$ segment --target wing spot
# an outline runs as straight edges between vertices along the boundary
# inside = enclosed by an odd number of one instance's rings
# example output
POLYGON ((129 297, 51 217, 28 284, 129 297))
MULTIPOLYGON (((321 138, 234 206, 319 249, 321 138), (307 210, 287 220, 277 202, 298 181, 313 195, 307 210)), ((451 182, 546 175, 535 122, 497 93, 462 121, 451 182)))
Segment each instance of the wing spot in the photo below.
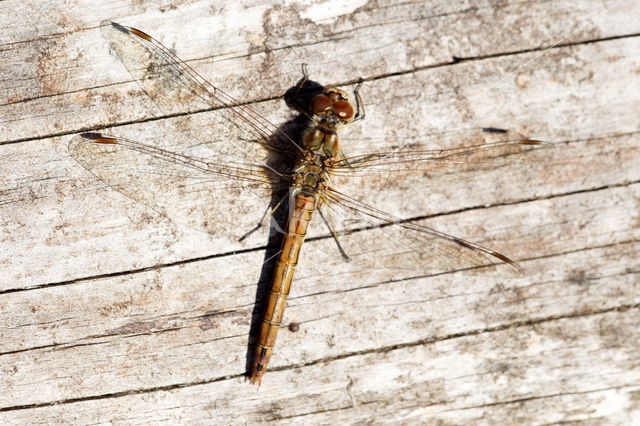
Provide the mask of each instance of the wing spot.
POLYGON ((129 31, 134 34, 148 41, 150 41, 152 40, 150 36, 143 32, 134 28, 129 28, 129 31))
POLYGON ((109 137, 104 136, 99 133, 82 133, 80 136, 86 139, 88 139, 96 143, 102 143, 115 144, 117 143, 117 139, 109 137))

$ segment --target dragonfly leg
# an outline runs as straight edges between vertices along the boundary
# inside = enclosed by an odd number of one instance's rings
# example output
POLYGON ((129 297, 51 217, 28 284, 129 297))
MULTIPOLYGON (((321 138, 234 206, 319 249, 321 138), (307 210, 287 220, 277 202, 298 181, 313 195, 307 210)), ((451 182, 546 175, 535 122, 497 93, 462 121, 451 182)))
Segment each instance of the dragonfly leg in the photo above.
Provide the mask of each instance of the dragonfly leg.
MULTIPOLYGON (((252 234, 262 228, 265 224, 265 219, 273 217, 273 216, 278 209, 288 197, 286 196, 281 198, 281 200, 272 208, 267 207, 264 212, 257 225, 242 236, 237 241, 241 242, 247 238, 252 234)), ((279 232, 283 232, 280 229, 279 232)))
POLYGON ((337 234, 334 229, 334 227, 323 213, 321 208, 319 206, 317 209, 321 218, 322 218, 336 244, 339 251, 345 261, 350 261, 350 258, 344 250, 339 241, 337 234))
POLYGON ((356 102, 356 113, 352 122, 356 122, 365 118, 365 114, 364 105, 360 96, 359 91, 364 81, 361 79, 356 86, 353 92, 356 102))

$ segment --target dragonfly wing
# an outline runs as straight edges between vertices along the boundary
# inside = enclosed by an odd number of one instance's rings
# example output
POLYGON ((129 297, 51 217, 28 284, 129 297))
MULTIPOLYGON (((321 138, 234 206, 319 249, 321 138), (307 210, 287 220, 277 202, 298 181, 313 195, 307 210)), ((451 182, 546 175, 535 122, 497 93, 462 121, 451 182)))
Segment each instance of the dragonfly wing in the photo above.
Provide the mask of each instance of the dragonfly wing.
POLYGON ((244 211, 265 210, 269 204, 272 191, 286 181, 283 177, 257 166, 209 162, 157 147, 126 139, 107 136, 96 133, 86 133, 73 137, 68 146, 70 155, 85 168, 109 186, 125 195, 150 207, 178 223, 214 234, 232 234, 227 230, 235 228, 231 225, 244 211))
POLYGON ((328 188, 322 210, 323 215, 330 218, 326 221, 334 228, 339 244, 351 261, 377 271, 388 271, 390 279, 400 278, 399 272, 403 271, 409 276, 438 274, 460 270, 482 268, 481 273, 486 274, 488 269, 494 270, 497 275, 507 277, 522 276, 522 270, 514 261, 495 251, 444 233, 423 225, 401 219, 365 204, 341 192, 328 188))
POLYGON ((173 119, 178 128, 190 137, 178 141, 179 147, 170 147, 173 150, 185 153, 193 149, 200 150, 203 145, 212 145, 215 152, 242 161, 249 150, 254 149, 254 145, 271 146, 282 149, 284 144, 298 148, 297 144, 252 108, 244 105, 210 83, 158 41, 140 30, 111 22, 103 22, 101 29, 115 54, 146 93, 162 111, 168 114, 213 110, 211 114, 190 114, 173 119))
POLYGON ((470 169, 490 169, 522 160, 519 155, 535 147, 549 146, 550 144, 535 140, 527 139, 518 139, 450 149, 432 150, 400 150, 349 156, 336 162, 332 171, 332 185, 337 188, 377 189, 383 186, 390 180, 398 180, 406 177, 420 175, 433 179, 446 177, 460 171, 470 169))

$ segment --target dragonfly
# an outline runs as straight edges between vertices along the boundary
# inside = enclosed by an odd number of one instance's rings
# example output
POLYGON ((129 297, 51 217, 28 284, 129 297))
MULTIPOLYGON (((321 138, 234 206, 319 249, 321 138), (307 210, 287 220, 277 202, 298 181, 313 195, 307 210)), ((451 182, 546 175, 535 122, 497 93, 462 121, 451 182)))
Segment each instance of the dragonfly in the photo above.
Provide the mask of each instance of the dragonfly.
POLYGON ((389 150, 346 155, 338 133, 340 127, 364 119, 364 107, 357 87, 354 91, 355 106, 347 92, 337 88, 310 84, 305 67, 289 104, 301 113, 305 124, 299 133, 274 125, 253 108, 240 102, 209 82, 157 40, 141 30, 111 22, 104 22, 100 27, 112 50, 155 104, 167 114, 195 110, 213 111, 216 119, 207 126, 198 125, 197 118, 202 114, 187 114, 183 139, 140 142, 103 133, 85 133, 75 136, 68 144, 69 154, 82 166, 113 189, 177 221, 213 234, 230 232, 239 213, 255 206, 267 206, 258 227, 278 212, 286 214, 279 251, 248 377, 251 383, 260 385, 273 351, 303 243, 312 219, 324 224, 343 259, 373 268, 393 269, 399 256, 418 274, 430 274, 493 266, 508 275, 521 275, 522 271, 515 261, 496 251, 391 214, 361 201, 361 196, 367 187, 409 175, 428 176, 467 165, 474 161, 489 161, 524 152, 543 141, 521 138, 450 149, 415 150, 398 147, 389 150), (279 201, 273 196, 280 193, 285 194, 279 201))

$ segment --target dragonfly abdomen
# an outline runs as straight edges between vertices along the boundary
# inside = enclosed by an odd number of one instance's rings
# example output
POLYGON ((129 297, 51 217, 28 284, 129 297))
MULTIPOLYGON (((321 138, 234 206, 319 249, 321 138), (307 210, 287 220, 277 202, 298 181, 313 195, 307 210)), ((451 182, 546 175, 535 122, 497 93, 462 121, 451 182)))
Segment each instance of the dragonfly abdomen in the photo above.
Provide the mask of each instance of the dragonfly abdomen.
POLYGON ((261 324, 249 381, 259 385, 265 372, 280 328, 287 299, 302 245, 306 236, 308 225, 318 204, 318 197, 312 193, 300 192, 293 197, 293 209, 288 219, 279 256, 277 261, 264 315, 261 324))

